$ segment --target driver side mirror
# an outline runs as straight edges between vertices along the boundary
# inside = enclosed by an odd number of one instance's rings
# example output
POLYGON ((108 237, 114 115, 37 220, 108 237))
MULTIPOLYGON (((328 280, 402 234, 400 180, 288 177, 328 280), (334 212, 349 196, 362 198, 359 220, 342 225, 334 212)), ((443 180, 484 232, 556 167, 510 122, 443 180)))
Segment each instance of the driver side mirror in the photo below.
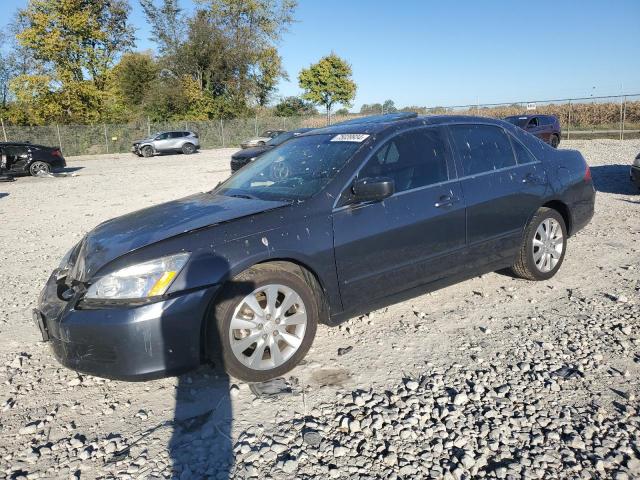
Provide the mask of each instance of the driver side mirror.
POLYGON ((393 180, 387 177, 367 177, 369 178, 357 179, 352 188, 354 202, 362 202, 381 201, 395 193, 395 185, 393 180))

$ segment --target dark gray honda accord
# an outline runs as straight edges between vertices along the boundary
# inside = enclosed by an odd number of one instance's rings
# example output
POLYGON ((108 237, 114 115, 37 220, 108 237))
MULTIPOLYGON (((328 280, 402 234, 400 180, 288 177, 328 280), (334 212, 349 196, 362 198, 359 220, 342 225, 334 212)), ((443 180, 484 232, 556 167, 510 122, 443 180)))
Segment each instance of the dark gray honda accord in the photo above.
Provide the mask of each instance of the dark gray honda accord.
POLYGON ((284 374, 300 362, 312 344, 318 323, 335 325, 348 318, 388 304, 491 271, 510 267, 513 274, 530 280, 547 280, 559 270, 567 250, 567 239, 586 225, 593 215, 595 195, 589 168, 578 151, 555 149, 506 121, 457 116, 418 117, 414 114, 366 118, 306 133, 269 151, 210 192, 201 193, 122 216, 99 225, 72 248, 52 274, 41 295, 33 318, 61 363, 76 370, 110 378, 138 380, 178 374, 209 360, 219 361, 230 375, 248 381, 261 381, 284 374))

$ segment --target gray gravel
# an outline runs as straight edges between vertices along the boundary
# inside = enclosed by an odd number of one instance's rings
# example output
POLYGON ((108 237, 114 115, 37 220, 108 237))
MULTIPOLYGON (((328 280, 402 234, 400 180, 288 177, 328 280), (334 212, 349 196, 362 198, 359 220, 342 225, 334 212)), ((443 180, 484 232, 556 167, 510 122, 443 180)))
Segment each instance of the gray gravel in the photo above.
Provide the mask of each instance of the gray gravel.
POLYGON ((116 382, 78 374, 58 366, 30 323, 30 312, 42 284, 63 253, 86 231, 107 218, 213 186, 228 174, 228 150, 144 159, 125 156, 96 160, 70 160, 70 166, 83 168, 70 178, 23 178, 0 187, 0 239, 0 460, 0 475, 9 478, 368 478, 392 479, 437 478, 640 478, 640 193, 628 182, 628 166, 640 149, 640 141, 564 141, 563 147, 578 148, 589 161, 599 191, 594 220, 588 228, 570 240, 566 260, 559 274, 548 282, 530 283, 497 273, 483 276, 352 320, 333 330, 322 326, 304 363, 280 381, 248 387, 207 366, 182 377, 143 383, 116 382))

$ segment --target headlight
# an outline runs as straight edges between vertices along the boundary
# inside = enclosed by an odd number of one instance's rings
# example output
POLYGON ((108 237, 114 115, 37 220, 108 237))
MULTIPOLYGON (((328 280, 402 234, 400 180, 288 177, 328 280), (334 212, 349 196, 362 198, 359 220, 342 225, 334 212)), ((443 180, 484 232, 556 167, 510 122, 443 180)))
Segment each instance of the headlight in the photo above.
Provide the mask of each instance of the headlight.
POLYGON ((139 299, 163 295, 186 263, 190 254, 185 252, 130 266, 117 271, 103 277, 90 286, 86 293, 85 298, 94 299, 139 299))

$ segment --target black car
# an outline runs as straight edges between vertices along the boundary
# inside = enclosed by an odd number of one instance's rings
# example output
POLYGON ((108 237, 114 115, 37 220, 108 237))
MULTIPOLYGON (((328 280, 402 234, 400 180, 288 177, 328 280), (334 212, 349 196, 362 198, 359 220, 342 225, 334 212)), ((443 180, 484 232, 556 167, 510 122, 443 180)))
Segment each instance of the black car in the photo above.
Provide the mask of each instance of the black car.
POLYGON ((15 175, 16 174, 29 174, 35 177, 39 173, 49 173, 55 170, 66 167, 66 162, 61 152, 60 148, 33 144, 26 142, 0 142, 0 173, 15 175))
POLYGON ((311 128, 302 128, 286 132, 285 132, 278 135, 263 145, 244 149, 237 152, 232 155, 230 165, 232 172, 235 172, 258 157, 265 152, 272 149, 290 139, 312 130, 311 128))
POLYGON ((595 193, 588 165, 578 151, 554 149, 507 122, 476 117, 432 116, 326 127, 300 135, 267 152, 213 190, 141 210, 100 224, 73 247, 50 277, 40 296, 33 318, 61 364, 98 376, 136 380, 177 374, 216 358, 231 376, 248 381, 262 381, 284 374, 300 362, 311 346, 319 323, 335 325, 353 316, 481 274, 510 267, 514 275, 531 280, 547 280, 558 272, 567 251, 567 239, 588 224, 594 212, 595 193))
POLYGON ((559 146, 561 137, 561 128, 558 118, 552 115, 523 115, 519 116, 512 116, 503 119, 521 128, 544 141, 556 149, 559 146))
POLYGON ((631 165, 630 173, 630 177, 632 182, 639 188, 640 188, 640 152, 636 157, 632 166, 631 165))

